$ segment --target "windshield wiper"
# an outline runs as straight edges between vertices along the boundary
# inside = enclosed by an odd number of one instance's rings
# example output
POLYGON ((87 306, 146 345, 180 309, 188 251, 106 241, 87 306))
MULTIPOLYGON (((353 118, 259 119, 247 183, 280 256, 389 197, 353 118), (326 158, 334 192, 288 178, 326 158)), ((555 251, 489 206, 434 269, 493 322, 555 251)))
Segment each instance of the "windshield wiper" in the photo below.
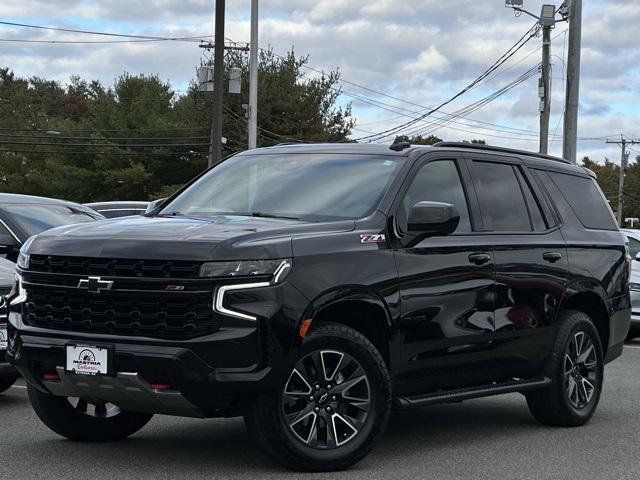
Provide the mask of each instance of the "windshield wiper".
POLYGON ((253 212, 248 215, 249 216, 256 218, 270 218, 279 219, 296 220, 300 220, 300 218, 292 216, 289 216, 274 214, 259 212, 253 212))

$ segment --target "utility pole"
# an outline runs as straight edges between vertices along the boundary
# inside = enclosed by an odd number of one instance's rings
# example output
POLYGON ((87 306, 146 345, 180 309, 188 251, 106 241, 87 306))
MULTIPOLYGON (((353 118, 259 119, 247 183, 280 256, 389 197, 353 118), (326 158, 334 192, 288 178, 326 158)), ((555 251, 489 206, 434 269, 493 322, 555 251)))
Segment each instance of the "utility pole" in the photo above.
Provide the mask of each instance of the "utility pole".
POLYGON ((249 95, 249 106, 248 137, 248 149, 253 149, 257 148, 258 121, 258 70, 259 48, 258 38, 259 34, 259 9, 258 0, 252 0, 251 9, 251 28, 250 51, 250 72, 249 95))
POLYGON ((563 157, 575 164, 577 163, 577 136, 580 89, 581 52, 582 0, 568 0, 564 3, 568 8, 569 27, 567 71, 564 128, 563 157))
POLYGON ((628 166, 628 161, 631 153, 627 149, 627 145, 632 145, 639 144, 639 141, 628 140, 622 135, 620 141, 615 141, 607 140, 606 144, 616 144, 621 146, 622 151, 619 183, 618 196, 617 218, 619 227, 624 227, 623 219, 624 197, 624 189, 625 177, 628 166))
POLYGON ((209 168, 222 161, 223 108, 224 96, 224 90, 223 86, 224 78, 225 31, 225 0, 216 0, 215 17, 215 36, 214 59, 214 91, 213 114, 211 130, 211 142, 209 156, 209 168))
POLYGON ((541 112, 540 117, 540 153, 544 154, 548 154, 549 136, 549 130, 551 107, 551 26, 543 26, 543 40, 542 75, 540 81, 541 112))
POLYGON ((539 83, 540 111, 540 153, 544 154, 548 154, 549 136, 549 129, 551 106, 551 30, 555 27, 556 23, 566 20, 566 7, 564 6, 557 10, 555 5, 549 4, 542 5, 541 12, 539 16, 532 13, 524 9, 524 0, 505 0, 505 7, 512 8, 515 12, 516 16, 521 16, 523 13, 536 19, 543 32, 542 67, 541 77, 539 83), (561 19, 556 19, 557 12, 561 12, 561 19))

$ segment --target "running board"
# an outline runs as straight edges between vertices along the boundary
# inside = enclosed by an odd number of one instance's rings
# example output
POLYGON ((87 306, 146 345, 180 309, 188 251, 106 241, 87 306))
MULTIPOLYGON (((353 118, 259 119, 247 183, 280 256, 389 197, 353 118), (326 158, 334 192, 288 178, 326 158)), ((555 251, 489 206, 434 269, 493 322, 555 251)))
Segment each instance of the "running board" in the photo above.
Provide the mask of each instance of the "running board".
POLYGON ((546 377, 539 377, 531 379, 520 379, 497 383, 451 390, 441 390, 434 392, 409 396, 395 397, 393 404, 396 409, 412 409, 427 406, 445 403, 453 403, 471 399, 493 396, 517 392, 525 392, 543 388, 551 384, 551 380, 546 377))

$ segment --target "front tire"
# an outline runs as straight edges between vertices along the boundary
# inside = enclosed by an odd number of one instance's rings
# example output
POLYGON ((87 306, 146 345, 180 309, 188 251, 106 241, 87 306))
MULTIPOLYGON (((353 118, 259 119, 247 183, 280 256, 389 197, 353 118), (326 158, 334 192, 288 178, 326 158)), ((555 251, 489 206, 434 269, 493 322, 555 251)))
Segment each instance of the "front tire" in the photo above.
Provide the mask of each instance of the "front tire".
POLYGON ((122 440, 137 432, 149 422, 153 415, 123 411, 114 405, 102 403, 93 404, 83 399, 58 397, 42 392, 28 384, 28 394, 32 407, 39 418, 46 426, 59 435, 75 441, 86 442, 106 442, 122 440))
POLYGON ((597 329, 588 315, 579 311, 566 310, 561 313, 558 330, 553 352, 546 365, 545 374, 552 380, 552 384, 547 388, 527 394, 527 402, 531 412, 538 421, 545 425, 565 427, 573 427, 585 425, 591 419, 597 408, 602 390, 604 365, 602 344, 597 329))
POLYGON ((343 325, 326 323, 309 332, 303 343, 290 360, 286 375, 281 379, 277 388, 259 395, 245 414, 245 421, 250 434, 264 451, 287 468, 300 471, 334 471, 346 469, 359 461, 367 455, 385 428, 390 414, 391 398, 391 384, 386 364, 375 346, 360 333, 343 325))
POLYGON ((19 377, 17 376, 19 375, 12 375, 10 376, 4 377, 0 377, 0 393, 2 393, 6 391, 10 388, 12 387, 19 377))

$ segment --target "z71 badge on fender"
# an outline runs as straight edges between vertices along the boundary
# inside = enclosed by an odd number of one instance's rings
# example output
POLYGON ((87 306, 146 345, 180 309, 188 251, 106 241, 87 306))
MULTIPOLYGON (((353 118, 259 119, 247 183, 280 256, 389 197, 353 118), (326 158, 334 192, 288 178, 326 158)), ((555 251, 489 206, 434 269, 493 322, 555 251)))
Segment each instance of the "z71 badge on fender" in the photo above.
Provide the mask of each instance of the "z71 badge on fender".
POLYGON ((365 235, 361 235, 361 243, 364 244, 379 243, 383 243, 387 240, 385 234, 363 234, 365 235))

